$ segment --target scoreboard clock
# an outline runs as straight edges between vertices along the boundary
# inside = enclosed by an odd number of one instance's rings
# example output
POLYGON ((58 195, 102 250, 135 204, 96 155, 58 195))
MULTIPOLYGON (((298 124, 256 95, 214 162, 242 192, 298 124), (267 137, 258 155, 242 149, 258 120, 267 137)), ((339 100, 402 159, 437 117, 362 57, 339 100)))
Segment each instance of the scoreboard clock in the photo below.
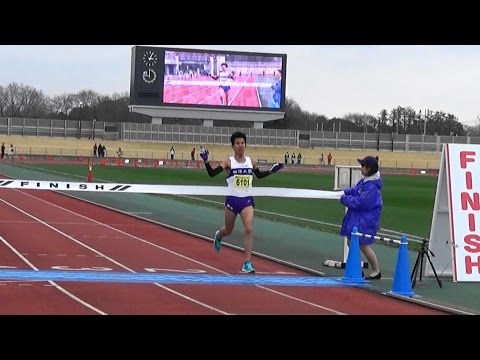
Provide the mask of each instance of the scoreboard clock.
POLYGON ((143 59, 143 63, 148 67, 150 67, 155 66, 158 60, 158 56, 155 52, 151 50, 148 50, 144 52, 143 59))
POLYGON ((142 105, 149 105, 156 106, 161 105, 162 101, 161 91, 163 79, 160 79, 162 62, 161 51, 159 48, 151 47, 136 46, 132 48, 132 56, 130 94, 131 104, 142 105))

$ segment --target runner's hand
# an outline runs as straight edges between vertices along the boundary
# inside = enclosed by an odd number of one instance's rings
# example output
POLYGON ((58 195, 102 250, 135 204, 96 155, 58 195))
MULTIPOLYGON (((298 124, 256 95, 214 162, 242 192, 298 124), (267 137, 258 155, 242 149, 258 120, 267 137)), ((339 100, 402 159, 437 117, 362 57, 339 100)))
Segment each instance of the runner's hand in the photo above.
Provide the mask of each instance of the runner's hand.
POLYGON ((204 162, 207 162, 208 161, 209 151, 207 149, 203 148, 202 148, 200 152, 200 156, 204 162))
POLYGON ((282 163, 276 163, 269 169, 270 173, 274 173, 276 172, 284 167, 284 164, 282 163))

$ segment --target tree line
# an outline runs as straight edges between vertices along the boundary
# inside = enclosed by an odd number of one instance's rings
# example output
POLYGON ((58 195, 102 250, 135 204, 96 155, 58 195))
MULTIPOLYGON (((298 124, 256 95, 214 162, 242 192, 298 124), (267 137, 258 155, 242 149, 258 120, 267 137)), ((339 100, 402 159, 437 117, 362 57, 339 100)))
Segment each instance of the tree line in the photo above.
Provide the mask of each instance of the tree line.
MULTIPOLYGON (((285 115, 283 119, 265 122, 263 128, 304 130, 311 131, 371 132, 405 134, 414 134, 460 136, 480 136, 480 118, 477 119, 478 123, 473 126, 465 126, 461 124, 456 116, 440 110, 423 110, 416 111, 410 107, 398 106, 392 110, 381 109, 377 115, 354 113, 349 113, 340 118, 329 118, 320 114, 304 111, 294 99, 287 97, 285 115)), ((0 86, 0 117, 16 117, 73 120, 94 120, 113 123, 122 122, 138 122, 147 123, 151 121, 150 117, 128 111, 129 97, 128 92, 103 95, 91 90, 83 90, 76 93, 65 93, 51 97, 34 87, 13 82, 5 86, 0 86)), ((201 125, 203 120, 195 119, 163 118, 163 124, 172 124, 201 125)), ((214 121, 214 125, 232 127, 252 127, 251 123, 239 121, 219 121, 214 121)))

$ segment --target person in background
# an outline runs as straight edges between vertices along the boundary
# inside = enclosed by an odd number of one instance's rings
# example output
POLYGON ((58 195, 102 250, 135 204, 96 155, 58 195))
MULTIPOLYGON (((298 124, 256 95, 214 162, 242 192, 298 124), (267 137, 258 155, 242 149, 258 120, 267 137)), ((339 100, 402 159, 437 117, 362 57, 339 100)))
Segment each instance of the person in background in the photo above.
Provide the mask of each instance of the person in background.
POLYGON ((282 74, 282 70, 278 68, 278 72, 275 75, 275 81, 272 85, 271 88, 273 91, 273 93, 271 101, 271 107, 274 108, 280 108, 281 98, 281 88, 282 74))
POLYGON ((16 151, 15 147, 11 143, 8 155, 10 161, 11 160, 13 162, 16 151))
POLYGON ((97 153, 98 157, 102 157, 104 156, 103 153, 103 146, 100 142, 97 149, 97 153))

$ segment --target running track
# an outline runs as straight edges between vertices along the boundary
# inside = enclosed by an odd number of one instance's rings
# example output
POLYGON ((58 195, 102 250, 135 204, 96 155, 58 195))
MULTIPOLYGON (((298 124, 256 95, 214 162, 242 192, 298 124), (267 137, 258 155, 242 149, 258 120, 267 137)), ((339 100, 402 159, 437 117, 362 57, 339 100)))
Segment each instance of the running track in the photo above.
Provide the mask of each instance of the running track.
MULTIPOLYGON (((167 82, 164 86, 164 103, 189 104, 212 105, 221 106, 219 98, 220 90, 218 85, 210 86, 195 85, 195 80, 191 80, 192 85, 172 85, 167 82)), ((231 88, 229 92, 229 106, 257 107, 261 107, 260 101, 258 97, 257 88, 241 86, 242 82, 251 82, 255 81, 255 77, 242 77, 237 78, 237 82, 231 84, 231 88)), ((212 81, 211 77, 203 77, 199 80, 207 80, 212 81)))
MULTIPOLYGON (((225 246, 219 254, 214 252, 211 243, 149 222, 50 191, 30 190, 0 189, 0 205, 2 209, 0 220, 0 272, 7 273, 19 270, 58 272, 75 274, 102 273, 138 275, 145 274, 188 274, 192 276, 235 275, 249 277, 287 274, 293 279, 311 275, 264 258, 253 258, 258 275, 246 275, 238 273, 244 256, 242 252, 225 246)), ((263 285, 232 283, 183 283, 53 280, 48 278, 36 280, 5 280, 0 280, 0 314, 199 314, 317 314, 332 315, 355 314, 444 314, 443 312, 350 286, 307 286, 263 285)))

